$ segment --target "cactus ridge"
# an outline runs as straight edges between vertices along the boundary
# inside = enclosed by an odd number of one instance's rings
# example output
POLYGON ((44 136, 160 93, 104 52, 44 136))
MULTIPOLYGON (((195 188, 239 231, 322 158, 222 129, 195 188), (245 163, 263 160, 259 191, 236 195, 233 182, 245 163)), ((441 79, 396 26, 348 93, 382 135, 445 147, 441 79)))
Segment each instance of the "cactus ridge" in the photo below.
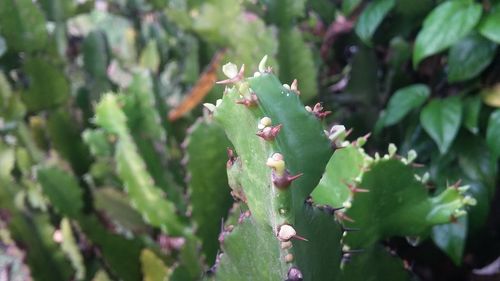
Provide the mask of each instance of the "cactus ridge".
MULTIPOLYGON (((231 280, 228 276, 236 277, 238 272, 249 270, 242 260, 233 260, 240 240, 251 240, 245 246, 248 251, 256 253, 260 256, 268 255, 273 257, 272 262, 267 264, 264 269, 261 264, 257 270, 280 273, 268 280, 287 280, 290 271, 293 276, 300 272, 307 280, 335 276, 336 269, 328 270, 314 266, 321 263, 320 259, 339 260, 341 228, 334 220, 332 216, 307 204, 306 200, 318 182, 325 166, 332 152, 329 140, 325 136, 320 122, 312 113, 307 111, 300 101, 297 89, 281 84, 277 78, 264 67, 259 67, 259 72, 252 78, 244 79, 242 70, 238 71, 234 65, 228 64, 223 67, 223 71, 230 78, 222 82, 235 85, 226 89, 223 98, 214 106, 206 106, 214 111, 214 117, 224 128, 235 149, 238 158, 231 154, 228 163, 228 179, 234 195, 248 205, 251 216, 233 228, 231 232, 223 234, 222 252, 216 275, 216 280, 231 280), (328 244, 333 250, 309 260, 306 253, 316 247, 320 249, 328 244), (253 234, 247 233, 248 224, 259 231, 253 234), (248 235, 256 235, 254 242, 248 235)), ((248 262, 259 262, 249 260, 257 258, 248 256, 248 262)))
POLYGON ((425 183, 421 176, 415 174, 412 162, 417 157, 414 151, 410 151, 407 157, 396 155, 397 148, 391 144, 388 153, 381 157, 377 154, 373 158, 366 154, 361 146, 365 143, 365 139, 359 139, 354 142, 345 141, 345 134, 333 141, 343 147, 335 152, 325 169, 325 173, 312 195, 315 204, 343 208, 337 212, 337 216, 342 222, 344 229, 357 229, 361 231, 348 231, 343 239, 344 260, 351 260, 344 267, 343 275, 345 280, 364 280, 353 268, 366 267, 373 271, 370 276, 383 276, 382 268, 392 267, 396 276, 404 275, 409 278, 408 274, 402 273, 402 263, 396 261, 378 245, 379 241, 393 236, 420 237, 427 235, 432 226, 452 222, 459 216, 464 215, 466 206, 474 204, 474 200, 464 194, 466 188, 462 187, 452 186, 441 189, 441 193, 430 197, 426 188, 425 183))

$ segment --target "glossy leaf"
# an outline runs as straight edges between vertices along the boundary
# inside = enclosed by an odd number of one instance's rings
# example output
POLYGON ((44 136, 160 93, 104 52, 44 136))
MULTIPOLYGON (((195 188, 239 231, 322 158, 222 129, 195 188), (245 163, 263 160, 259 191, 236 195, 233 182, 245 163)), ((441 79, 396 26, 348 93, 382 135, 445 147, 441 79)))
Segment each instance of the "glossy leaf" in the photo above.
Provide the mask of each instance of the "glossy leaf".
POLYGON ((448 77, 449 82, 457 82, 473 78, 480 74, 492 61, 494 57, 497 48, 496 44, 478 35, 472 35, 463 39, 452 47, 449 52, 448 65, 449 68, 448 77))
POLYGON ((487 143, 490 149, 496 157, 500 157, 500 110, 496 110, 490 115, 487 129, 486 136, 487 143))
POLYGON ((500 44, 500 4, 497 4, 492 10, 491 12, 486 15, 485 16, 481 22, 479 26, 479 32, 484 36, 492 41, 498 43, 496 44, 500 44))
POLYGON ((460 99, 456 97, 452 97, 440 100, 432 100, 429 104, 425 106, 420 115, 420 121, 424 129, 431 137, 437 145, 442 154, 446 153, 448 150, 458 132, 460 126, 462 115, 462 105, 460 99))
POLYGON ((456 265, 460 265, 462 262, 462 258, 465 247, 466 240, 467 234, 467 217, 462 217, 455 222, 448 224, 440 225, 433 227, 431 236, 433 240, 439 248, 443 250, 452 260, 456 265))
POLYGON ((479 115, 481 108, 482 103, 479 95, 469 97, 464 100, 464 114, 463 121, 464 125, 468 130, 474 134, 477 134, 479 131, 478 123, 479 121, 479 115))
POLYGON ((369 3, 360 15, 355 28, 356 34, 360 37, 362 41, 368 44, 371 44, 371 39, 377 28, 381 23, 386 16, 395 5, 396 1, 394 0, 376 0, 369 3))
POLYGON ((384 118, 384 122, 385 126, 389 126, 393 125, 397 123, 402 119, 412 110, 421 106, 427 99, 430 95, 430 89, 426 85, 420 84, 417 84, 409 86, 400 89, 396 91, 389 101, 385 114, 384 118))
POLYGON ((465 0, 457 0, 455 1, 448 1, 444 2, 435 8, 425 19, 422 30, 418 34, 415 43, 413 55, 413 66, 416 68, 421 61, 425 58, 438 53, 448 48, 465 36, 477 25, 482 13, 482 8, 480 4, 465 0))

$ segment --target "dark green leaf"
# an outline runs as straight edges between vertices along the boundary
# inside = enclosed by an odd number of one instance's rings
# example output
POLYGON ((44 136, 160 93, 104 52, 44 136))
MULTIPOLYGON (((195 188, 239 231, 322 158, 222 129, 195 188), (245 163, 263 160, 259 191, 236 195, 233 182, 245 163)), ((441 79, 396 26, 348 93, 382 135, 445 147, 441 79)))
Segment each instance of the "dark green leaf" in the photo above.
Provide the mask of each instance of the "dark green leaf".
POLYGON ((49 136, 53 146, 59 153, 63 157, 70 163, 72 168, 77 175, 81 175, 88 171, 91 161, 88 147, 84 144, 78 127, 75 120, 70 116, 69 111, 70 110, 60 109, 51 113, 47 121, 47 128, 49 136))
POLYGON ((482 35, 495 42, 499 44, 500 44, 500 4, 497 4, 490 13, 485 16, 481 22, 479 27, 479 31, 482 35))
POLYGON ((342 10, 344 14, 348 15, 350 14, 361 4, 362 0, 343 0, 342 3, 342 10))
POLYGON ((430 89, 426 85, 420 84, 417 84, 398 89, 389 101, 385 115, 384 120, 385 126, 390 126, 395 124, 403 118, 412 110, 419 107, 426 101, 430 94, 430 89))
POLYGON ((482 8, 480 4, 472 3, 472 1, 460 0, 454 1, 447 1, 441 4, 432 11, 426 18, 422 29, 417 36, 414 49, 413 58, 413 64, 415 69, 424 58, 438 53, 446 49, 468 34, 475 26, 479 20, 482 12, 482 8))
POLYGON ((372 36, 384 18, 394 6, 396 1, 394 0, 375 0, 368 4, 361 14, 356 25, 355 29, 356 33, 365 43, 370 44, 372 36))
POLYGON ((447 152, 459 129, 462 116, 462 107, 460 99, 456 97, 451 97, 440 100, 432 100, 429 104, 425 106, 420 115, 420 120, 422 125, 425 130, 431 137, 434 140, 442 154, 447 152))
POLYGON ((85 38, 82 45, 84 68, 93 78, 100 80, 107 80, 107 67, 109 62, 109 58, 107 45, 106 40, 106 35, 101 31, 97 30, 89 33, 85 38))
POLYGON ((436 245, 448 255, 456 265, 461 265, 466 240, 467 232, 467 217, 465 216, 460 218, 455 222, 443 225, 438 225, 433 227, 431 236, 436 245))
POLYGON ((0 57, 2 57, 5 53, 7 50, 7 46, 5 40, 1 35, 0 37, 0 57))
POLYGON ((30 0, 0 0, 0 33, 4 36, 8 43, 10 48, 17 51, 23 51, 32 52, 36 50, 41 49, 47 44, 47 37, 46 24, 44 16, 37 6, 36 3, 30 0))
POLYGON ((22 98, 29 110, 36 111, 51 108, 63 104, 69 96, 70 92, 70 87, 60 67, 58 67, 52 63, 40 58, 32 58, 27 61, 25 65, 25 69, 30 79, 30 85, 28 91, 23 93, 22 98))
POLYGON ((380 245, 376 244, 363 250, 361 253, 353 255, 351 261, 347 262, 342 273, 341 281, 378 281, 382 280, 387 281, 410 281, 410 276, 404 268, 402 260, 395 256, 393 256, 385 249, 380 245))
POLYGON ((497 48, 496 44, 479 35, 471 35, 461 40, 450 49, 448 63, 449 68, 448 79, 451 82, 461 81, 473 78, 480 74, 492 61, 494 57, 497 48))
POLYGON ((463 122, 465 127, 471 132, 475 134, 477 134, 479 130, 478 125, 478 123, 479 115, 482 103, 479 95, 474 96, 466 98, 464 101, 464 118, 463 122))
POLYGON ((268 11, 268 20, 273 23, 281 27, 292 26, 294 19, 303 15, 305 11, 305 0, 264 0, 265 4, 267 5, 268 11))
POLYGON ((63 215, 72 218, 77 218, 80 214, 83 204, 82 191, 77 181, 70 175, 66 172, 54 166, 53 167, 42 168, 37 171, 37 178, 41 185, 43 190, 55 208, 63 215))
POLYGON ((497 110, 493 112, 490 116, 486 135, 486 139, 489 147, 496 157, 500 157, 500 111, 498 108, 497 110))

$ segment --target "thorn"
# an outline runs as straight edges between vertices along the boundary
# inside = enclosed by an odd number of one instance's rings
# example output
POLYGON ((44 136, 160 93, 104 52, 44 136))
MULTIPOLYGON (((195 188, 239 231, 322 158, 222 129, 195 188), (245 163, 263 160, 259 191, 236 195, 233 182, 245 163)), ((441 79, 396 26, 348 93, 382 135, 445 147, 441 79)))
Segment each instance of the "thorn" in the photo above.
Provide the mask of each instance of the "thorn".
POLYGON ((273 183, 274 185, 280 189, 285 189, 290 186, 293 181, 297 179, 303 175, 303 173, 300 173, 291 177, 288 171, 289 170, 286 170, 283 176, 276 176, 276 174, 274 172, 272 177, 273 183))
POLYGON ((292 82, 291 86, 290 84, 290 89, 298 95, 300 95, 300 91, 298 89, 298 83, 297 79, 294 79, 292 82))
POLYGON ((333 207, 326 205, 322 207, 319 208, 321 208, 329 214, 331 215, 335 215, 336 212, 340 210, 345 209, 344 207, 333 208, 333 207))
POLYGON ((343 221, 356 222, 353 219, 348 216, 343 212, 335 212, 334 214, 339 221, 343 221))
POLYGON ((366 250, 363 249, 351 249, 344 251, 343 249, 342 253, 344 254, 348 254, 350 255, 363 252, 366 250))
POLYGON ((234 151, 230 148, 228 146, 227 150, 228 160, 226 164, 226 167, 229 168, 233 166, 236 160, 236 157, 234 155, 234 151))
POLYGON ((308 241, 307 239, 301 236, 297 235, 296 231, 291 225, 287 224, 284 224, 280 226, 279 227, 277 234, 278 239, 282 242, 286 242, 292 239, 292 238, 304 241, 308 241))
POLYGON ((354 193, 365 192, 369 192, 369 190, 367 189, 359 188, 352 184, 347 184, 347 186, 353 194, 354 193))
POLYGON ((456 189, 457 189, 461 186, 462 180, 460 179, 456 181, 451 187, 455 188, 456 189))
POLYGON ((350 129, 346 131, 345 136, 346 138, 353 132, 353 128, 350 128, 350 129))
POLYGON ((309 240, 301 236, 297 235, 296 235, 292 238, 297 239, 303 241, 309 242, 309 240))
POLYGON ((266 127, 256 133, 256 135, 267 141, 273 141, 276 137, 280 131, 283 125, 282 124, 278 124, 278 125, 271 127, 266 127))
POLYGON ((360 228, 353 228, 345 227, 342 225, 341 224, 341 228, 343 232, 351 232, 360 231, 360 228))

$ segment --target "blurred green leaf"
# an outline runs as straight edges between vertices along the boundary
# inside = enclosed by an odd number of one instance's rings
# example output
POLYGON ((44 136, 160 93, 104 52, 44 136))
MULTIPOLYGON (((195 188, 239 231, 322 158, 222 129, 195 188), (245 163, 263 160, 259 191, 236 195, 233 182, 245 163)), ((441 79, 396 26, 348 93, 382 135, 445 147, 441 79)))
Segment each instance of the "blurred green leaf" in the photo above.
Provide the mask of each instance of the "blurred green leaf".
POLYGON ((362 0, 343 0, 342 3, 342 10, 345 15, 349 15, 350 14, 361 4, 362 0))
POLYGON ((76 218, 80 215, 83 205, 82 191, 78 183, 71 175, 57 167, 53 166, 54 167, 46 167, 38 169, 37 174, 37 178, 40 183, 45 194, 50 200, 54 207, 63 215, 72 218, 76 218))
POLYGON ((7 45, 5 40, 1 35, 0 38, 0 58, 6 53, 7 49, 7 45))
POLYGON ((150 40, 146 45, 142 51, 140 55, 139 61, 139 65, 153 72, 153 73, 157 73, 161 60, 156 41, 154 40, 150 40))
POLYGON ((92 31, 87 35, 83 41, 82 48, 84 68, 92 77, 99 80, 101 79, 105 80, 107 77, 107 67, 109 63, 109 57, 106 36, 101 30, 95 30, 97 31, 92 31))
POLYGON ((46 59, 38 58, 31 58, 26 61, 24 68, 30 79, 29 89, 22 94, 22 99, 25 103, 28 109, 28 110, 35 111, 52 108, 62 104, 67 100, 70 94, 70 87, 61 68, 50 62, 46 59))
POLYGON ((360 16, 356 24, 355 30, 357 35, 361 38, 361 40, 367 44, 371 45, 371 39, 373 35, 377 28, 385 17, 389 12, 395 5, 396 1, 394 0, 376 0, 369 3, 363 11, 360 16))
POLYGON ((492 41, 496 42, 496 43, 500 44, 500 3, 498 3, 492 10, 491 12, 484 16, 479 26, 479 32, 484 36, 492 41))
POLYGON ((268 21, 277 25, 281 27, 288 27, 293 25, 295 18, 300 17, 304 15, 305 9, 306 0, 265 0, 261 2, 263 2, 267 5, 268 11, 268 21))
POLYGON ((35 2, 28 0, 0 0, 0 29, 0 33, 7 40, 9 47, 13 50, 31 52, 41 49, 47 44, 47 34, 45 18, 43 14, 38 8, 35 2))
POLYGON ((62 21, 69 17, 73 13, 76 8, 77 1, 59 0, 40 0, 41 7, 44 10, 48 20, 58 22, 62 21))
POLYGON ((130 206, 129 201, 126 194, 112 187, 97 188, 93 193, 94 197, 95 208, 104 213, 105 216, 117 225, 135 233, 144 233, 147 231, 148 227, 142 219, 141 215, 130 206))
POLYGON ((489 118, 488 126, 486 134, 486 139, 489 147, 496 157, 500 157, 500 110, 498 109, 491 113, 491 114, 489 118))
POLYGON ((448 79, 451 82, 457 82, 473 78, 480 74, 492 61, 495 55, 497 47, 496 44, 479 35, 471 35, 461 40, 450 49, 448 61, 449 70, 448 79))
POLYGON ((62 108, 55 111, 51 112, 49 117, 48 117, 46 129, 53 146, 63 158, 69 162, 72 168, 77 175, 83 175, 88 169, 92 160, 91 159, 88 148, 83 142, 77 122, 70 115, 68 110, 62 108))
POLYGON ((469 33, 476 25, 481 17, 482 9, 481 5, 467 0, 456 0, 454 1, 448 1, 444 2, 435 8, 425 19, 422 30, 418 34, 415 43, 413 58, 413 65, 415 69, 424 58, 438 53, 446 49, 454 44, 469 33))
POLYGON ((71 262, 74 269, 76 271, 75 276, 76 280, 83 280, 85 276, 86 269, 84 264, 82 255, 79 247, 76 241, 75 242, 74 234, 71 228, 71 224, 69 218, 62 218, 60 225, 60 229, 62 236, 61 248, 71 262))
POLYGON ((452 97, 439 100, 438 99, 432 100, 429 104, 425 106, 420 115, 420 120, 422 125, 425 130, 431 137, 437 145, 442 155, 447 152, 459 129, 462 116, 462 105, 460 99, 456 97, 452 97))
POLYGON ((450 224, 438 225, 433 227, 431 236, 436 245, 447 254, 456 265, 460 265, 462 262, 462 258, 465 246, 467 234, 467 216, 459 217, 456 222, 448 223, 450 224))
POLYGON ((466 98, 463 102, 464 108, 464 114, 463 121, 464 125, 468 130, 474 134, 477 134, 479 130, 478 123, 479 119, 479 115, 482 103, 479 95, 477 95, 470 97, 466 98))
POLYGON ((385 126, 389 126, 393 125, 397 123, 402 119, 412 110, 421 106, 427 99, 430 95, 430 89, 426 85, 420 84, 417 84, 409 86, 400 89, 396 91, 389 101, 384 117, 384 122, 385 126))
POLYGON ((141 257, 140 258, 142 267, 143 277, 143 281, 166 281, 170 280, 169 276, 170 272, 161 259, 156 256, 154 252, 148 249, 143 249, 141 253, 141 257))

